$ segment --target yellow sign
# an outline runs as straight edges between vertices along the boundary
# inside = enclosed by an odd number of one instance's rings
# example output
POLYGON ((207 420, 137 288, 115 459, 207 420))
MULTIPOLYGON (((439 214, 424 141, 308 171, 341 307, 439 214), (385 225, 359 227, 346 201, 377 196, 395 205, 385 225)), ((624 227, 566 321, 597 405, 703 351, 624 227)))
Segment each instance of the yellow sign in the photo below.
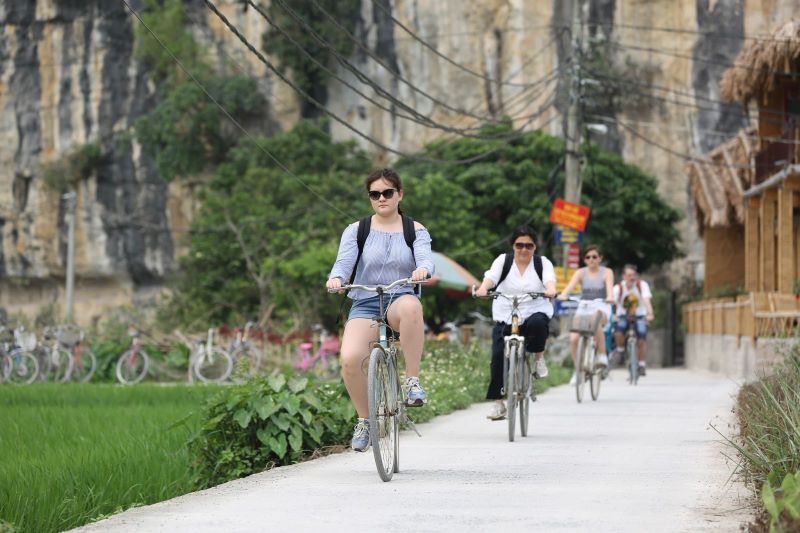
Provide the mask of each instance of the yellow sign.
MULTIPOLYGON (((558 292, 561 292, 567 285, 572 276, 577 269, 571 268, 564 269, 563 267, 559 266, 554 267, 556 278, 556 287, 558 292)), ((581 292, 580 285, 579 283, 574 289, 573 292, 581 292)))

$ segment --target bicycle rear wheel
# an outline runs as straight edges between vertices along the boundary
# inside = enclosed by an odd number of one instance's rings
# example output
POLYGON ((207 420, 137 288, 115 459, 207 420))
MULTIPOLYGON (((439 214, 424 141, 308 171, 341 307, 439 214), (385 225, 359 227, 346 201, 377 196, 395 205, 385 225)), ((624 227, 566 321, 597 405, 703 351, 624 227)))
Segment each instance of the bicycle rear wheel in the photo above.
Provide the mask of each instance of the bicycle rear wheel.
POLYGON ((52 348, 50 352, 47 356, 49 360, 49 365, 50 373, 54 382, 63 383, 69 381, 73 370, 74 361, 73 356, 70 352, 60 348, 52 348))
POLYGON ((116 366, 116 376, 119 382, 123 384, 136 384, 143 380, 147 374, 149 367, 149 357, 144 350, 139 349, 135 354, 131 350, 127 350, 119 359, 116 366))
POLYGON ((577 402, 581 403, 584 397, 585 381, 586 374, 585 367, 587 363, 588 351, 588 344, 585 336, 581 335, 578 340, 575 365, 576 379, 576 394, 577 402))
POLYGON ((368 398, 370 437, 376 465, 379 475, 383 481, 390 481, 394 471, 397 446, 397 411, 396 382, 391 382, 391 373, 387 354, 383 347, 378 346, 373 349, 370 355, 368 375, 368 398))
POLYGON ((511 341, 508 345, 507 361, 508 366, 506 387, 507 403, 508 436, 510 442, 513 442, 515 437, 516 410, 517 396, 516 391, 517 383, 518 347, 516 341, 511 341))
POLYGON ((523 364, 520 365, 520 374, 519 372, 520 382, 519 389, 521 394, 519 408, 520 406, 520 426, 521 436, 526 437, 528 433, 530 408, 533 384, 530 360, 530 356, 523 356, 523 364))
POLYGON ((626 349, 629 359, 629 383, 636 385, 638 381, 638 348, 636 336, 628 334, 626 338, 626 349))
POLYGON ((95 353, 87 346, 81 345, 77 345, 71 349, 74 362, 70 378, 80 383, 86 383, 91 379, 96 370, 97 363, 95 353))
POLYGON ((589 343, 590 348, 589 352, 590 370, 589 378, 590 382, 590 389, 592 400, 595 401, 598 399, 599 395, 602 378, 603 370, 599 368, 595 365, 596 357, 596 346, 593 338, 589 343))
POLYGON ((195 375, 203 382, 221 382, 226 380, 231 376, 233 365, 231 357, 227 352, 218 348, 213 348, 209 351, 206 351, 195 361, 194 368, 195 375))

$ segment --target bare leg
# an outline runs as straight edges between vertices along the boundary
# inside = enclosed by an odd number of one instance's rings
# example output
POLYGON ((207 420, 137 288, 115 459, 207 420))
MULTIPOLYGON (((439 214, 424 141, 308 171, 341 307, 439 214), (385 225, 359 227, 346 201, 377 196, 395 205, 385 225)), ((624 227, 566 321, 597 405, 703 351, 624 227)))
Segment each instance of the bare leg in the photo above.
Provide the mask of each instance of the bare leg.
POLYGON ((424 332, 422 306, 418 298, 412 295, 402 295, 390 305, 387 315, 387 320, 391 328, 399 332, 406 365, 406 376, 419 376, 420 364, 424 342, 424 332))
POLYGON ((374 321, 364 318, 355 318, 348 321, 345 327, 342 342, 340 356, 342 367, 342 374, 346 388, 360 418, 368 418, 368 412, 367 377, 362 370, 363 360, 369 357, 369 343, 377 339, 377 329, 374 321))
POLYGON ((605 326, 608 320, 604 313, 601 313, 600 319, 598 322, 598 326, 594 334, 594 336, 596 347, 596 353, 599 355, 606 355, 606 347, 604 331, 605 326))
POLYGON ((614 334, 615 346, 618 347, 624 347, 625 342, 625 338, 624 334, 618 331, 615 331, 614 334))
POLYGON ((570 346, 573 363, 574 364, 576 360, 577 346, 580 334, 573 332, 570 335, 570 346))
POLYGON ((638 339, 638 358, 639 362, 646 362, 646 354, 647 344, 645 339, 638 339))

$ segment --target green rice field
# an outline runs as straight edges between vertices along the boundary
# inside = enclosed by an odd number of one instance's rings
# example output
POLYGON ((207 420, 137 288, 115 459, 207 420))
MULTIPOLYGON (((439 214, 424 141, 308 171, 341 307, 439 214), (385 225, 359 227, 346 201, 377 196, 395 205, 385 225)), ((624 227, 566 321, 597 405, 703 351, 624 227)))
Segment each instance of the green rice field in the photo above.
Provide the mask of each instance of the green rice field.
POLYGON ((132 387, 109 385, 66 385, 40 384, 26 387, 0 386, 0 531, 47 532, 69 529, 133 506, 148 504, 174 497, 191 490, 189 463, 186 442, 198 423, 200 410, 206 398, 218 391, 220 387, 176 385, 139 385, 132 387))

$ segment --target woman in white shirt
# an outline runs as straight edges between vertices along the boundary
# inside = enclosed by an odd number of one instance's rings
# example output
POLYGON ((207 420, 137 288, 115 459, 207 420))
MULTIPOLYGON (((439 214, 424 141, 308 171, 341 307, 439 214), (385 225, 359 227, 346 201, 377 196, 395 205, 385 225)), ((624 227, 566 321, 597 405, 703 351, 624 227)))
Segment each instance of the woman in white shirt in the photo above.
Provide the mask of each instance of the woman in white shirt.
MULTIPOLYGON (((510 240, 513 251, 513 261, 506 277, 502 280, 502 272, 506 254, 502 254, 494 260, 490 269, 485 273, 483 282, 476 292, 476 296, 486 296, 490 289, 507 294, 520 294, 528 292, 543 292, 547 298, 553 298, 556 294, 556 279, 552 263, 545 256, 535 256, 536 244, 535 232, 531 227, 522 225, 515 229, 510 240), (537 273, 537 265, 541 259, 541 273, 537 273)), ((511 312, 511 303, 503 298, 498 298, 493 301, 492 313, 495 324, 492 336, 492 349, 491 378, 486 398, 495 402, 488 417, 492 420, 502 420, 507 414, 502 394, 504 357, 504 337, 510 334, 511 312)), ((526 339, 526 351, 535 353, 535 373, 538 378, 544 378, 549 374, 543 356, 544 349, 549 332, 549 321, 553 314, 553 307, 549 299, 540 299, 523 301, 518 310, 521 322, 520 332, 526 339)))

